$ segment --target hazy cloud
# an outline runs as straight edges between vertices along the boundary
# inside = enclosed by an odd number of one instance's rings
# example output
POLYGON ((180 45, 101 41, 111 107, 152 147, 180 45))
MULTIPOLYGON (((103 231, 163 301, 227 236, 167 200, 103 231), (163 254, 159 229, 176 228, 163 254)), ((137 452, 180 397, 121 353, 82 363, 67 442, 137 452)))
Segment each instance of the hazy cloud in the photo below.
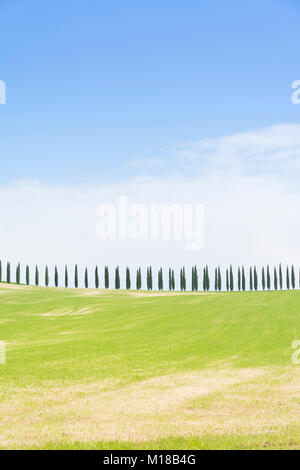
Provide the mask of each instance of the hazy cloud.
POLYGON ((282 170, 295 169, 300 169, 300 124, 281 124, 265 128, 214 139, 204 139, 184 145, 176 156, 187 164, 202 170, 206 169, 209 171, 217 170, 218 171, 227 170, 246 173, 275 173, 282 170))
POLYGON ((62 270, 65 264, 92 267, 96 265, 145 266, 150 264, 157 266, 203 265, 254 264, 297 263, 300 243, 300 192, 297 175, 299 165, 300 125, 289 124, 212 140, 200 141, 182 148, 179 156, 195 169, 187 176, 168 176, 139 178, 119 183, 70 187, 64 186, 51 186, 35 181, 24 181, 0 186, 0 243, 3 262, 9 258, 13 263, 59 265, 62 270), (204 203, 206 210, 204 248, 198 252, 186 252, 184 241, 100 241, 96 235, 97 218, 96 209, 100 203, 116 203, 118 196, 126 195, 130 203, 204 203), (207 171, 196 172, 202 160, 206 162, 207 171), (282 177, 284 171, 276 171, 279 162, 284 166, 287 178, 282 177))

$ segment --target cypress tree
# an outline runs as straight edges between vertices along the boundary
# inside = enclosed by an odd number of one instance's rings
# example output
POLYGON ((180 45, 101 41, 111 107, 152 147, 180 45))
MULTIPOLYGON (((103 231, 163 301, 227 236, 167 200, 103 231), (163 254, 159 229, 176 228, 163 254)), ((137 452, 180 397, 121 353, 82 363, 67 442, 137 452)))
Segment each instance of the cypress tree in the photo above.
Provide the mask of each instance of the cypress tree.
POLYGON ((30 270, 28 264, 26 267, 26 284, 29 285, 30 283, 30 270))
POLYGON ((264 291, 265 289, 266 284, 265 281, 265 270, 263 266, 262 271, 262 287, 264 291))
POLYGON ((289 269, 287 266, 286 271, 286 286, 289 291, 290 288, 290 278, 289 273, 289 269))
POLYGON ((192 291, 195 291, 196 290, 195 283, 195 273, 194 271, 195 269, 193 265, 192 270, 191 283, 192 291))
POLYGON ((233 291, 234 289, 234 285, 233 272, 232 265, 230 265, 230 290, 233 291))
POLYGON ((130 271, 128 266, 126 269, 126 288, 128 291, 131 287, 131 284, 130 271))
POLYGON ((168 272, 169 276, 169 291, 173 290, 172 289, 172 271, 170 267, 168 272))
POLYGON ((241 271, 239 266, 238 268, 238 289, 240 292, 241 288, 241 271))
POLYGON ((172 289, 174 292, 175 288, 175 274, 173 269, 172 271, 172 289))
POLYGON ((278 281, 277 270, 275 266, 274 269, 274 289, 277 290, 278 288, 278 281))
POLYGON ((279 268, 279 284, 281 291, 283 288, 283 280, 282 267, 280 263, 279 268))
POLYGON ((84 280, 85 288, 88 288, 88 270, 86 266, 85 271, 84 280))
POLYGON ((204 266, 203 271, 203 291, 206 291, 207 290, 206 285, 206 269, 204 266))
POLYGON ((186 289, 186 284, 185 269, 183 266, 180 271, 180 283, 181 291, 185 291, 186 289))
POLYGON ((2 263, 0 259, 0 282, 2 282, 2 263))
POLYGON ((152 290, 153 289, 153 285, 152 270, 151 266, 147 268, 147 288, 148 290, 152 290))
POLYGON ((219 290, 218 289, 218 271, 216 267, 215 269, 215 291, 219 290))
POLYGON ((250 281, 249 279, 250 287, 250 291, 254 290, 253 289, 253 280, 252 267, 250 267, 250 281))
POLYGON ((37 265, 35 268, 35 285, 38 286, 39 284, 39 273, 37 265))
POLYGON ((229 273, 227 268, 226 270, 226 288, 228 292, 229 290, 229 273))
POLYGON ((221 274, 220 265, 218 268, 218 290, 221 291, 222 287, 222 281, 221 274))
POLYGON ((6 280, 7 278, 7 283, 10 283, 11 279, 11 266, 9 262, 7 264, 7 273, 6 280))
POLYGON ((98 289, 99 287, 99 277, 98 266, 96 266, 95 269, 95 288, 98 289))
POLYGON ((48 287, 49 283, 49 277, 48 266, 46 266, 45 269, 45 286, 48 287))
POLYGON ((254 288, 256 292, 258 288, 258 278, 256 266, 254 266, 254 288))
POLYGON ((119 266, 117 266, 115 270, 115 289, 120 289, 120 279, 119 266))
POLYGON ((78 288, 78 267, 76 263, 75 268, 74 283, 75 288, 78 288))
POLYGON ((57 266, 55 266, 54 280, 55 286, 56 287, 58 287, 58 273, 57 266))
POLYGON ((198 281, 198 273, 196 265, 194 268, 194 283, 195 291, 198 291, 199 286, 198 281))
POLYGON ((19 284, 20 284, 20 263, 18 263, 16 270, 16 283, 19 284))
POLYGON ((104 279, 105 284, 105 288, 108 289, 109 287, 109 271, 108 266, 105 266, 104 279))
POLYGON ((242 290, 245 291, 246 289, 246 283, 245 270, 243 266, 242 269, 242 290))
POLYGON ((160 268, 158 272, 158 288, 159 290, 163 290, 163 275, 162 268, 160 268))
POLYGON ((65 268, 65 288, 68 288, 68 270, 66 265, 65 268))
POLYGON ((139 290, 139 271, 137 268, 136 277, 136 290, 139 290))
POLYGON ((196 290, 195 289, 194 280, 195 279, 194 276, 194 267, 192 267, 192 280, 191 278, 192 282, 192 291, 196 290))
POLYGON ((267 287, 269 291, 271 287, 271 279, 269 265, 267 265, 267 287))
POLYGON ((291 271, 291 284, 293 289, 295 289, 295 274, 294 267, 292 264, 291 271))
POLYGON ((206 267, 206 288, 208 292, 210 289, 210 285, 209 272, 207 264, 206 267))

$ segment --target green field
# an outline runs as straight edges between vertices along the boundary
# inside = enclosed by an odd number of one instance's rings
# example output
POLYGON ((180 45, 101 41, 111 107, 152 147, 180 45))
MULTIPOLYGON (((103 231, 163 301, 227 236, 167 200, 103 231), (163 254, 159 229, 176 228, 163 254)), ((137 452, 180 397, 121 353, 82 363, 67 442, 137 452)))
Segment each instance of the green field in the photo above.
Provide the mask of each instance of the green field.
POLYGON ((291 365, 292 342, 300 337, 300 291, 227 293, 160 293, 42 288, 0 284, 0 340, 7 344, 7 364, 0 367, 0 449, 38 448, 63 449, 79 448, 100 449, 189 449, 300 448, 300 366, 291 365))

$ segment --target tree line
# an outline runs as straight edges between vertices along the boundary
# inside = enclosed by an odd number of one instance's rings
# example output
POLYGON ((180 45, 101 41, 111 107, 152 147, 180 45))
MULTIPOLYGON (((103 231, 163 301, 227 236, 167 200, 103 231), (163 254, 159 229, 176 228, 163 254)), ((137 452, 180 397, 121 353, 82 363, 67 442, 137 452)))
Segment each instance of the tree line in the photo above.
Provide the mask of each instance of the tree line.
MULTIPOLYGON (((239 267, 234 271, 232 266, 226 269, 222 276, 220 266, 215 268, 212 280, 208 266, 203 267, 201 280, 197 266, 193 266, 191 271, 190 286, 191 291, 205 290, 224 291, 245 291, 294 289, 300 287, 300 268, 297 274, 294 265, 287 266, 284 270, 280 264, 272 269, 272 275, 270 266, 262 267, 260 271, 254 265, 247 270, 243 267, 239 267)), ((84 270, 83 279, 85 288, 98 287, 121 289, 121 279, 119 265, 114 269, 112 278, 108 265, 104 267, 103 286, 101 285, 99 269, 96 265, 92 281, 87 266, 84 270)), ((168 283, 164 285, 164 276, 162 267, 157 271, 156 275, 158 290, 168 289, 173 292, 176 288, 182 291, 188 291, 186 269, 182 266, 177 282, 174 269, 168 268, 168 283)), ((70 271, 66 265, 61 279, 56 265, 54 269, 53 284, 56 288, 62 284, 65 288, 72 287, 79 288, 79 270, 76 264, 72 273, 73 279, 71 283, 70 271)), ((12 280, 12 270, 10 262, 6 262, 5 273, 0 260, 0 280, 9 283, 21 284, 21 266, 19 262, 15 269, 15 281, 12 280)), ((136 288, 138 290, 142 289, 142 269, 138 268, 133 275, 129 267, 125 269, 125 285, 126 289, 136 288)), ((39 286, 41 277, 39 269, 36 265, 32 273, 28 264, 25 268, 25 284, 39 286)), ((153 290, 154 286, 152 266, 146 269, 145 289, 153 290)), ((47 288, 50 284, 49 269, 47 265, 43 274, 43 283, 47 288)))

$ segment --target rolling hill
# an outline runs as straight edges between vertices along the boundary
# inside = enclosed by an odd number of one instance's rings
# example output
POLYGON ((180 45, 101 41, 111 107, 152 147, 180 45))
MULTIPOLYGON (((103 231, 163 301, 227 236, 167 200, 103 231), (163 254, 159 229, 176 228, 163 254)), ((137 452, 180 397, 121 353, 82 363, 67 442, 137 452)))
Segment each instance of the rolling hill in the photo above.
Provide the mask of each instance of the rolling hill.
POLYGON ((39 448, 178 449, 201 448, 300 448, 300 366, 292 364, 292 342, 300 338, 300 291, 265 292, 175 293, 45 288, 0 284, 0 340, 6 343, 7 363, 0 366, 0 449, 39 448))

